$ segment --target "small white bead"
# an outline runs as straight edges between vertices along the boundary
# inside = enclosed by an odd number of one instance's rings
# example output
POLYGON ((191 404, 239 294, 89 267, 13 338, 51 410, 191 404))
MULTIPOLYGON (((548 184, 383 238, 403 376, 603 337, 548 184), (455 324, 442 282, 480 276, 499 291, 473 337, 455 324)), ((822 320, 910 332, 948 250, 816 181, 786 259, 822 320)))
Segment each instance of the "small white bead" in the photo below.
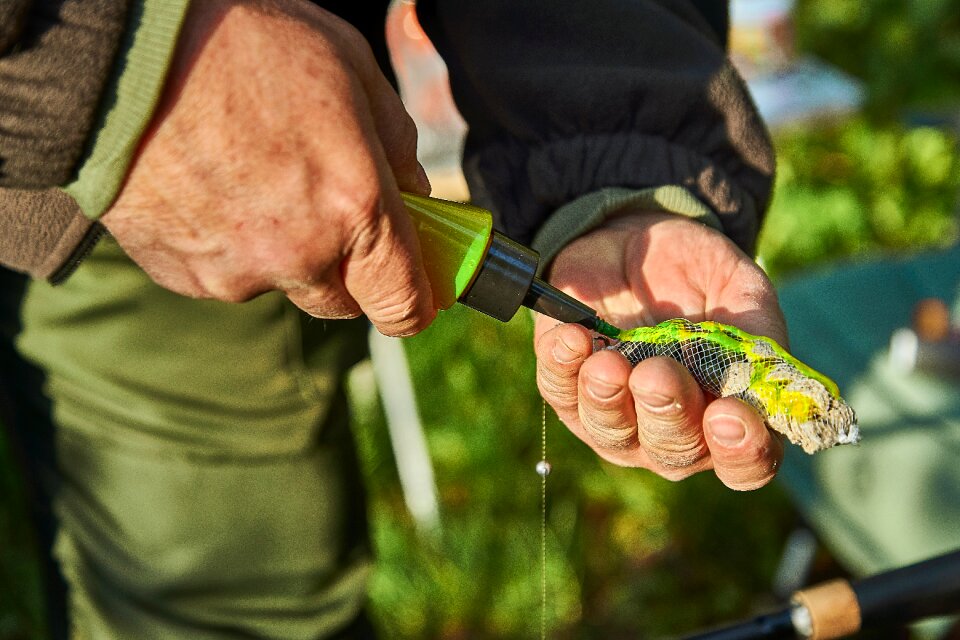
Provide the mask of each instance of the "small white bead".
POLYGON ((550 463, 546 460, 542 460, 536 463, 536 470, 537 474, 543 477, 548 476, 551 472, 552 468, 550 463))

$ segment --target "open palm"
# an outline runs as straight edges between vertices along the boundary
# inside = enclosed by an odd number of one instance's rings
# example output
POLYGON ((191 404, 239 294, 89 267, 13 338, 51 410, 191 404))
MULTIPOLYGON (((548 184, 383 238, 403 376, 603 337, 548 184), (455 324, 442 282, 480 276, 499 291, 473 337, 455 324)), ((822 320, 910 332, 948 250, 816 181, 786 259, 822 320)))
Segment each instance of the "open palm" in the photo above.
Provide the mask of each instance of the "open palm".
MULTIPOLYGON (((711 467, 723 482, 734 489, 755 489, 771 480, 782 456, 781 440, 767 429, 761 417, 749 406, 735 398, 714 398, 700 389, 690 373, 670 358, 652 358, 632 369, 623 357, 612 351, 595 351, 591 334, 578 325, 560 325, 543 315, 537 319, 535 337, 540 391, 566 425, 603 458, 620 465, 644 467, 670 479, 680 479, 711 467)), ((786 329, 773 286, 756 264, 724 236, 692 220, 669 214, 643 212, 619 216, 568 245, 556 256, 549 273, 550 282, 597 309, 605 320, 624 328, 651 324, 681 316, 694 321, 711 320, 731 324, 786 345, 786 329)))

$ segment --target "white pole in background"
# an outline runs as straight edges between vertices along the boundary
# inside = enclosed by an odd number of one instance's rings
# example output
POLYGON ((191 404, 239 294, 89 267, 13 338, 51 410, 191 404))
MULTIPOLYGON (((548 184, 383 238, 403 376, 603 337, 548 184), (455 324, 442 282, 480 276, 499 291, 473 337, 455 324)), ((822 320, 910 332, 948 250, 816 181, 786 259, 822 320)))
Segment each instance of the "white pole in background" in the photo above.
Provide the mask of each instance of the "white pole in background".
POLYGON ((375 379, 383 405, 389 434, 396 461, 400 481, 407 507, 421 532, 434 533, 440 525, 437 491, 431 462, 425 436, 416 403, 416 398, 402 340, 381 335, 375 328, 370 330, 369 344, 375 379))

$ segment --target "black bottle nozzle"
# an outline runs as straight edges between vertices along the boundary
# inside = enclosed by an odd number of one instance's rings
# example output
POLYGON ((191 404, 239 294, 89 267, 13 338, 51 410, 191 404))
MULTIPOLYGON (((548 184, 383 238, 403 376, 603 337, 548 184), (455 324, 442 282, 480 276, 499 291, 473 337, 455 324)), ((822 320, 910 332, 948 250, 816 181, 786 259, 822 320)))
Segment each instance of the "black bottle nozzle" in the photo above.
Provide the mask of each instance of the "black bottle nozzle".
POLYGON ((563 322, 574 323, 615 339, 621 330, 600 319, 593 309, 535 276, 539 262, 539 253, 494 231, 487 253, 472 283, 460 298, 460 302, 504 322, 509 321, 520 307, 524 306, 563 322))
POLYGON ((563 322, 576 323, 603 335, 613 338, 617 338, 621 330, 602 320, 592 308, 538 278, 534 278, 523 302, 524 306, 563 322))

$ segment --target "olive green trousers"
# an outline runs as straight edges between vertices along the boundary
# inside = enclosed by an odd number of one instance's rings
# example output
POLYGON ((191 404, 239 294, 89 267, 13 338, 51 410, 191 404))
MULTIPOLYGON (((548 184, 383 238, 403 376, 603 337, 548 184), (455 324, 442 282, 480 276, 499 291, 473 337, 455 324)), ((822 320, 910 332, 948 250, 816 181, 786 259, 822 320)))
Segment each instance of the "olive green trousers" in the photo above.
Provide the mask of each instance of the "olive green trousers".
POLYGON ((370 562, 364 500, 341 382, 346 369, 362 355, 366 328, 363 322, 327 322, 307 317, 279 294, 267 294, 241 305, 189 299, 159 288, 107 237, 64 285, 27 282, 17 301, 16 352, 36 375, 6 381, 7 393, 16 402, 46 406, 51 425, 20 425, 50 435, 54 461, 51 495, 55 527, 54 554, 66 579, 70 638, 281 638, 285 639, 338 637, 361 614, 370 562))

